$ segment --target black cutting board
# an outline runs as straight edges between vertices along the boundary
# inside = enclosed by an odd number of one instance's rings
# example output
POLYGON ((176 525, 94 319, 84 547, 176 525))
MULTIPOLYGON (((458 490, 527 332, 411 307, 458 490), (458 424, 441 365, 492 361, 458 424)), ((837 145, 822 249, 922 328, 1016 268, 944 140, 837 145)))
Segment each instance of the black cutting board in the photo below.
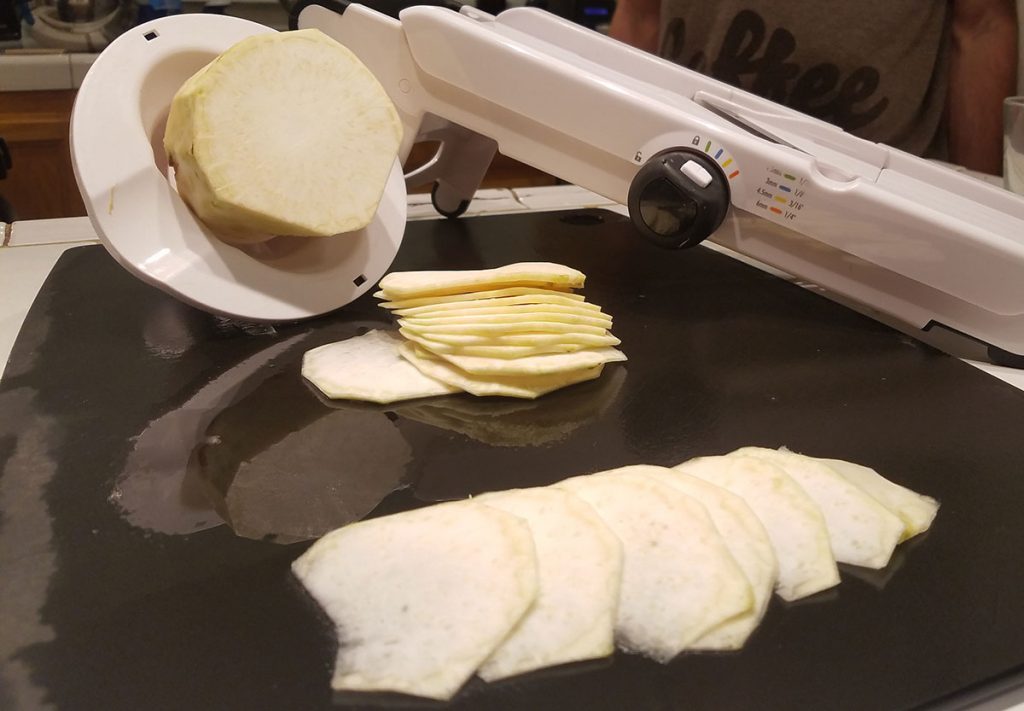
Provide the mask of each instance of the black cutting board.
POLYGON ((461 396, 385 408, 323 403, 299 378, 302 351, 391 322, 369 295, 336 313, 310 322, 272 327, 230 322, 190 309, 127 275, 98 247, 72 248, 57 263, 30 311, 0 387, 1 547, 6 552, 0 637, 9 651, 0 692, 0 708, 31 707, 44 698, 60 709, 299 709, 372 705, 381 699, 333 697, 328 687, 335 646, 329 628, 289 573, 289 564, 325 529, 376 506, 372 515, 495 489, 547 484, 567 476, 634 463, 670 464, 747 445, 778 447, 865 463, 943 503, 934 529, 900 548, 890 568, 877 574, 845 569, 840 587, 797 605, 774 604, 741 654, 685 655, 665 667, 632 655, 489 686, 474 680, 452 705, 460 709, 893 709, 958 702, 967 693, 1017 682, 1024 670, 1024 427, 1024 394, 948 356, 820 297, 706 249, 667 253, 640 240, 624 217, 586 211, 411 223, 394 269, 482 268, 531 259, 567 263, 588 273, 586 295, 611 313, 630 361, 608 367, 602 378, 529 403, 461 396))

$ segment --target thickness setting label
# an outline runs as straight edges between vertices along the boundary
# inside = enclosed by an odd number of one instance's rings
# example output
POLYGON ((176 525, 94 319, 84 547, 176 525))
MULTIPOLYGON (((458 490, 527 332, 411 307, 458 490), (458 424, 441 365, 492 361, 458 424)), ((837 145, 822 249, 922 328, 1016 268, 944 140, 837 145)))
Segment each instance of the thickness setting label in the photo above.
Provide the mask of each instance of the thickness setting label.
POLYGON ((782 171, 776 168, 770 167, 765 170, 767 174, 762 185, 756 188, 755 207, 770 212, 787 220, 795 220, 804 206, 806 179, 782 171))

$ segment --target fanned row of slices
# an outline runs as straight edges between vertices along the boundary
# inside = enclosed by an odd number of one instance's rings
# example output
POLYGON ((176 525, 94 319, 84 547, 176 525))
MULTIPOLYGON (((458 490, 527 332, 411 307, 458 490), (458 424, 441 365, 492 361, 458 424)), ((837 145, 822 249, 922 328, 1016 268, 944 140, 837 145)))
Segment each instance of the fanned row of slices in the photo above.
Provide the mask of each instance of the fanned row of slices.
POLYGON ((869 468, 843 461, 812 458, 784 450, 744 448, 727 455, 697 458, 671 468, 638 465, 566 479, 549 487, 503 491, 353 524, 325 535, 292 565, 295 574, 336 624, 340 644, 332 685, 336 690, 397 692, 442 700, 451 698, 474 673, 489 682, 550 666, 603 657, 620 647, 665 662, 685 650, 738 650, 764 617, 773 589, 783 600, 797 600, 838 584, 837 561, 872 568, 885 567, 898 543, 927 530, 938 511, 938 503, 888 480, 869 468))
POLYGON ((599 377, 605 364, 627 359, 615 346, 621 341, 610 333, 613 318, 572 290, 583 287, 585 275, 577 270, 553 263, 519 263, 488 270, 395 272, 384 277, 376 296, 385 300, 382 306, 398 316, 399 335, 381 331, 310 350, 303 359, 303 376, 329 397, 368 400, 381 403, 464 391, 479 396, 505 396, 531 399, 565 386, 599 377))

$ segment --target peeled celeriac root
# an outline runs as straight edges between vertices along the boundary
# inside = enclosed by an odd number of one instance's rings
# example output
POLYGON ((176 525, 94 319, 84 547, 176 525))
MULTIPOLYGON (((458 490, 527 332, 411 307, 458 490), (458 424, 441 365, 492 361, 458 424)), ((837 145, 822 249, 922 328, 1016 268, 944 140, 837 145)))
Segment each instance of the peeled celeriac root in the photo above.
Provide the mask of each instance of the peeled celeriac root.
POLYGON ((494 507, 523 518, 530 526, 536 550, 539 586, 536 602, 509 636, 480 668, 479 675, 487 682, 554 665, 603 657, 614 652, 614 628, 622 574, 623 556, 621 542, 589 505, 571 494, 551 488, 533 488, 498 492, 475 497, 475 502, 494 507))
POLYGON ((358 230, 370 223, 377 209, 402 138, 402 126, 394 107, 380 83, 352 52, 316 29, 255 35, 237 43, 185 82, 172 100, 163 144, 174 171, 178 192, 197 216, 224 239, 240 243, 262 241, 273 235, 326 236, 358 230))
POLYGON ((353 524, 327 534, 293 563, 293 572, 336 625, 341 642, 331 686, 337 690, 364 691, 392 691, 441 700, 450 699, 511 631, 534 601, 537 593, 537 571, 532 534, 524 520, 493 507, 466 501, 443 504, 353 524))

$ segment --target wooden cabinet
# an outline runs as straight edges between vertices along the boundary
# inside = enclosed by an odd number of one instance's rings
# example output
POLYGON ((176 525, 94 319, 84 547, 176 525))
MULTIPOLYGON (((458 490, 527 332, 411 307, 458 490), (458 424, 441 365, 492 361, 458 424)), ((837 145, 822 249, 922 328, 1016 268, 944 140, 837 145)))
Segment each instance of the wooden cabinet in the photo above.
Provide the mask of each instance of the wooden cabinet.
POLYGON ((72 171, 68 133, 71 111, 75 95, 75 90, 50 91, 0 92, 0 135, 7 143, 12 161, 12 166, 5 179, 0 181, 0 192, 13 207, 17 220, 81 216, 86 214, 72 171))

